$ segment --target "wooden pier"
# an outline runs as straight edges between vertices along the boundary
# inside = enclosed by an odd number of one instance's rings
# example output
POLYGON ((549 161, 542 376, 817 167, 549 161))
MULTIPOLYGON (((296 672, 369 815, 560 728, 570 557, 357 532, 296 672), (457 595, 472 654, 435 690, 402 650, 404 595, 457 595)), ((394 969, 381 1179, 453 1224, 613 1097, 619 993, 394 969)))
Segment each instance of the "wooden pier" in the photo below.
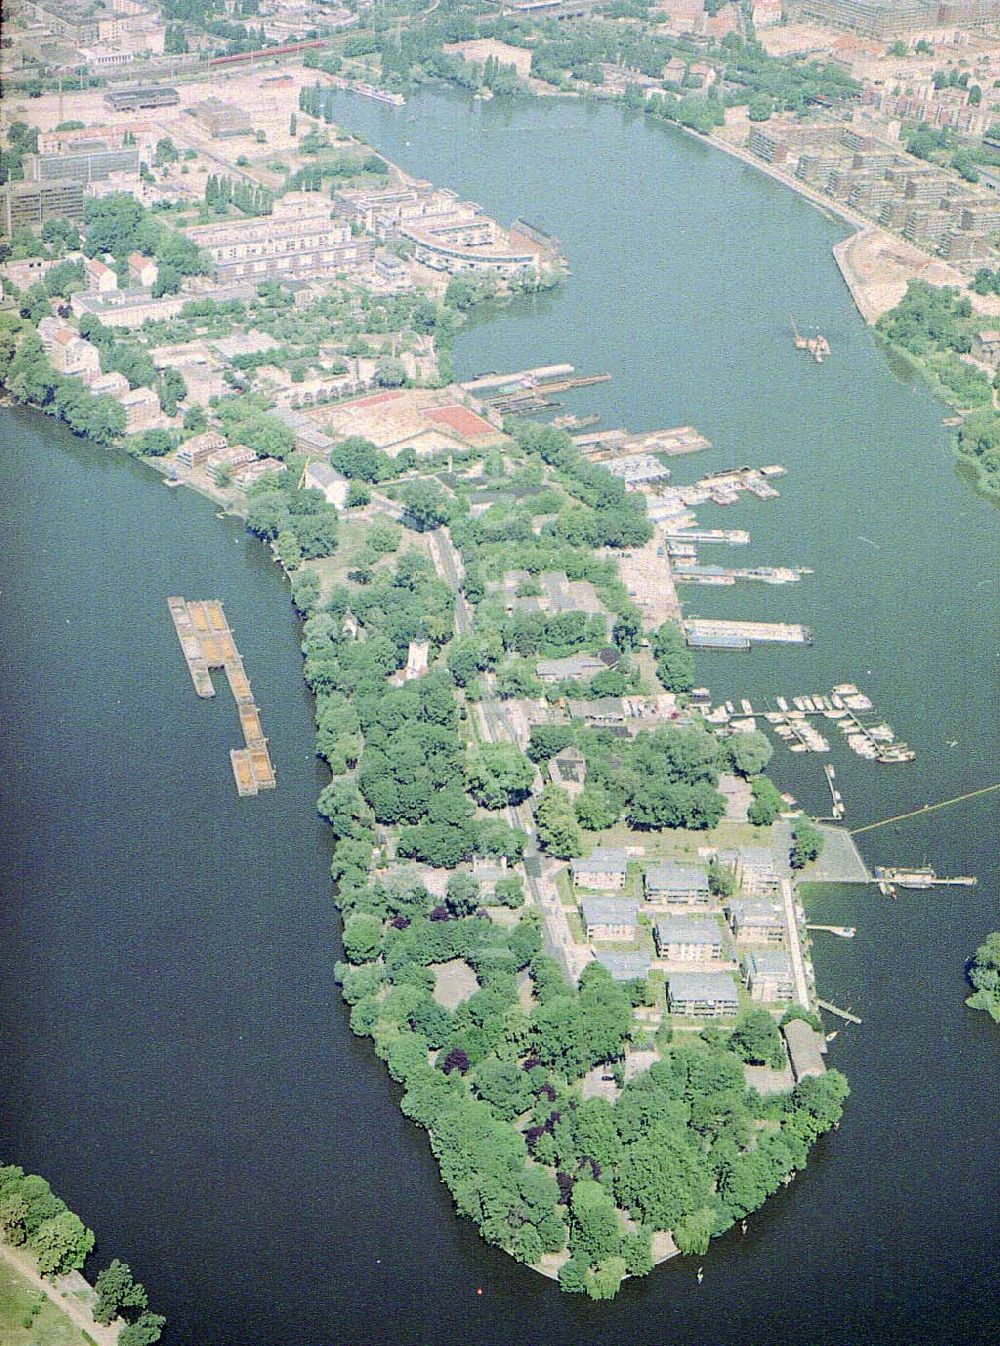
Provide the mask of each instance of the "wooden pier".
POLYGON ((275 788, 275 773, 246 671, 221 604, 218 600, 190 601, 175 596, 168 598, 168 606, 197 694, 205 699, 216 695, 210 672, 212 668, 223 668, 238 710, 245 747, 229 751, 237 792, 242 796, 254 796, 262 789, 275 788))
POLYGON ((842 1019, 847 1022, 860 1025, 862 1022, 861 1018, 850 1011, 841 1009, 830 1003, 820 999, 817 999, 816 1003, 818 1007, 842 1019))

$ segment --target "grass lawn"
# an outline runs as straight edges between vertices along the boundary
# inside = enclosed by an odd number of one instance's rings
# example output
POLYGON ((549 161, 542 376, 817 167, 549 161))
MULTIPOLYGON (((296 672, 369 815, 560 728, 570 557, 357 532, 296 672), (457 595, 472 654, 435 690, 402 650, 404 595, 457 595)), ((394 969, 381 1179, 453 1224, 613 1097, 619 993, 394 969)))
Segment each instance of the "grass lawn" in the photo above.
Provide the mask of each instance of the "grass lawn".
POLYGON ((0 1261, 0 1341, 5 1346, 84 1346, 92 1340, 79 1330, 50 1300, 38 1293, 6 1262, 0 1261), (39 1305, 37 1314, 32 1317, 32 1310, 39 1305))
POLYGON ((730 849, 747 846, 766 846, 772 842, 770 828, 756 828, 749 824, 723 819, 715 829, 699 831, 680 829, 665 829, 661 831, 634 831, 621 821, 598 835, 594 845, 620 848, 629 846, 644 847, 646 861, 668 858, 697 861, 699 848, 730 849))
POLYGON ((566 912, 566 917, 568 926, 575 942, 580 945, 584 945, 587 943, 584 929, 582 919, 577 911, 566 912))
POLYGON ((577 906, 577 899, 570 874, 569 869, 563 869, 556 875, 555 884, 562 906, 569 910, 575 910, 577 906))

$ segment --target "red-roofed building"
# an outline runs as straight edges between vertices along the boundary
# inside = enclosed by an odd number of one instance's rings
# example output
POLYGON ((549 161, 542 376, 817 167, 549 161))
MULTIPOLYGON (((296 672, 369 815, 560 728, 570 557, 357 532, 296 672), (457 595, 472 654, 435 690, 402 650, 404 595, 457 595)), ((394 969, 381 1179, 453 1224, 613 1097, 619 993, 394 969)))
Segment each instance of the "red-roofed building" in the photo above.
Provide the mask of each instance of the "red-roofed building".
POLYGON ((150 288, 155 284, 158 272, 156 262, 151 258, 135 252, 128 257, 129 278, 134 284, 143 288, 150 288))
POLYGON ((84 269, 88 290, 97 293, 108 293, 118 289, 118 280, 116 272, 98 257, 84 259, 84 269))

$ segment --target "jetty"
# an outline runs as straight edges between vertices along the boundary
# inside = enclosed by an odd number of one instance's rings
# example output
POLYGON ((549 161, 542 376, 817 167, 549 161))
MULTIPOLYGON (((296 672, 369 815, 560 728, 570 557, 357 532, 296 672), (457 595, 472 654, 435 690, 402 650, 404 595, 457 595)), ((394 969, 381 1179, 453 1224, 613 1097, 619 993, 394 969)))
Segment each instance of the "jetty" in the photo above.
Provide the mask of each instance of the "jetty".
POLYGON ((875 872, 879 882, 906 889, 920 891, 939 886, 952 886, 973 887, 977 885, 978 880, 976 876, 964 876, 942 877, 937 875, 933 869, 927 866, 909 868, 877 866, 875 872))
POLYGON ((210 672, 214 667, 223 669, 238 710, 245 747, 229 751, 238 795, 255 796, 260 790, 275 788, 276 779, 258 709, 254 702, 250 683, 220 600, 193 601, 174 596, 167 598, 168 606, 196 692, 202 698, 210 698, 216 695, 210 672))
POLYGON ((842 938, 853 938, 856 933, 856 927, 847 927, 819 924, 815 924, 807 923, 806 929, 810 931, 820 931, 827 932, 842 938))
POLYGON ((553 395, 611 380, 612 375, 608 373, 577 376, 574 366, 567 363, 518 371, 508 374, 486 374, 460 385, 464 391, 472 393, 500 414, 523 414, 550 409, 560 404, 553 400, 553 395))
MULTIPOLYGON (((760 582, 776 585, 799 582, 803 574, 808 572, 795 568, 761 566, 748 568, 731 568, 709 565, 700 565, 682 556, 673 567, 676 581, 710 585, 732 586, 739 580, 760 582)), ((677 552, 670 552, 670 547, 685 544, 668 544, 668 554, 677 556, 677 552)))
POLYGON ((750 535, 748 531, 740 529, 674 529, 668 528, 664 531, 667 542, 692 543, 725 543, 729 545, 747 545, 750 541, 750 535))
POLYGON ((832 798, 832 817, 835 822, 845 817, 846 808, 841 793, 836 784, 836 774, 833 765, 825 764, 823 770, 832 798))
POLYGON ((842 1009, 824 1000, 817 998, 816 1003, 818 1007, 838 1017, 847 1022, 859 1025, 862 1023, 862 1019, 850 1011, 842 1009))

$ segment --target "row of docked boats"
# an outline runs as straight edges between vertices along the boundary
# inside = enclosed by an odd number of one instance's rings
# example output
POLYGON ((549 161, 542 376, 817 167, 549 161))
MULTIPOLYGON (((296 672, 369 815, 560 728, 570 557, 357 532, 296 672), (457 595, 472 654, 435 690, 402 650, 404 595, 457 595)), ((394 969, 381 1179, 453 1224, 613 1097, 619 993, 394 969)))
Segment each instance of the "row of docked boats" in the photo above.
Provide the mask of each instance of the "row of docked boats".
POLYGON ((841 683, 829 693, 774 698, 776 709, 756 710, 749 700, 729 701, 715 707, 701 703, 700 710, 706 722, 726 727, 735 732, 748 732, 756 729, 760 715, 790 752, 830 752, 830 742, 809 717, 823 717, 844 735, 847 746, 860 757, 880 763, 898 763, 914 761, 916 753, 904 742, 898 741, 891 726, 884 722, 868 723, 860 715, 874 709, 872 700, 853 683, 841 683))

